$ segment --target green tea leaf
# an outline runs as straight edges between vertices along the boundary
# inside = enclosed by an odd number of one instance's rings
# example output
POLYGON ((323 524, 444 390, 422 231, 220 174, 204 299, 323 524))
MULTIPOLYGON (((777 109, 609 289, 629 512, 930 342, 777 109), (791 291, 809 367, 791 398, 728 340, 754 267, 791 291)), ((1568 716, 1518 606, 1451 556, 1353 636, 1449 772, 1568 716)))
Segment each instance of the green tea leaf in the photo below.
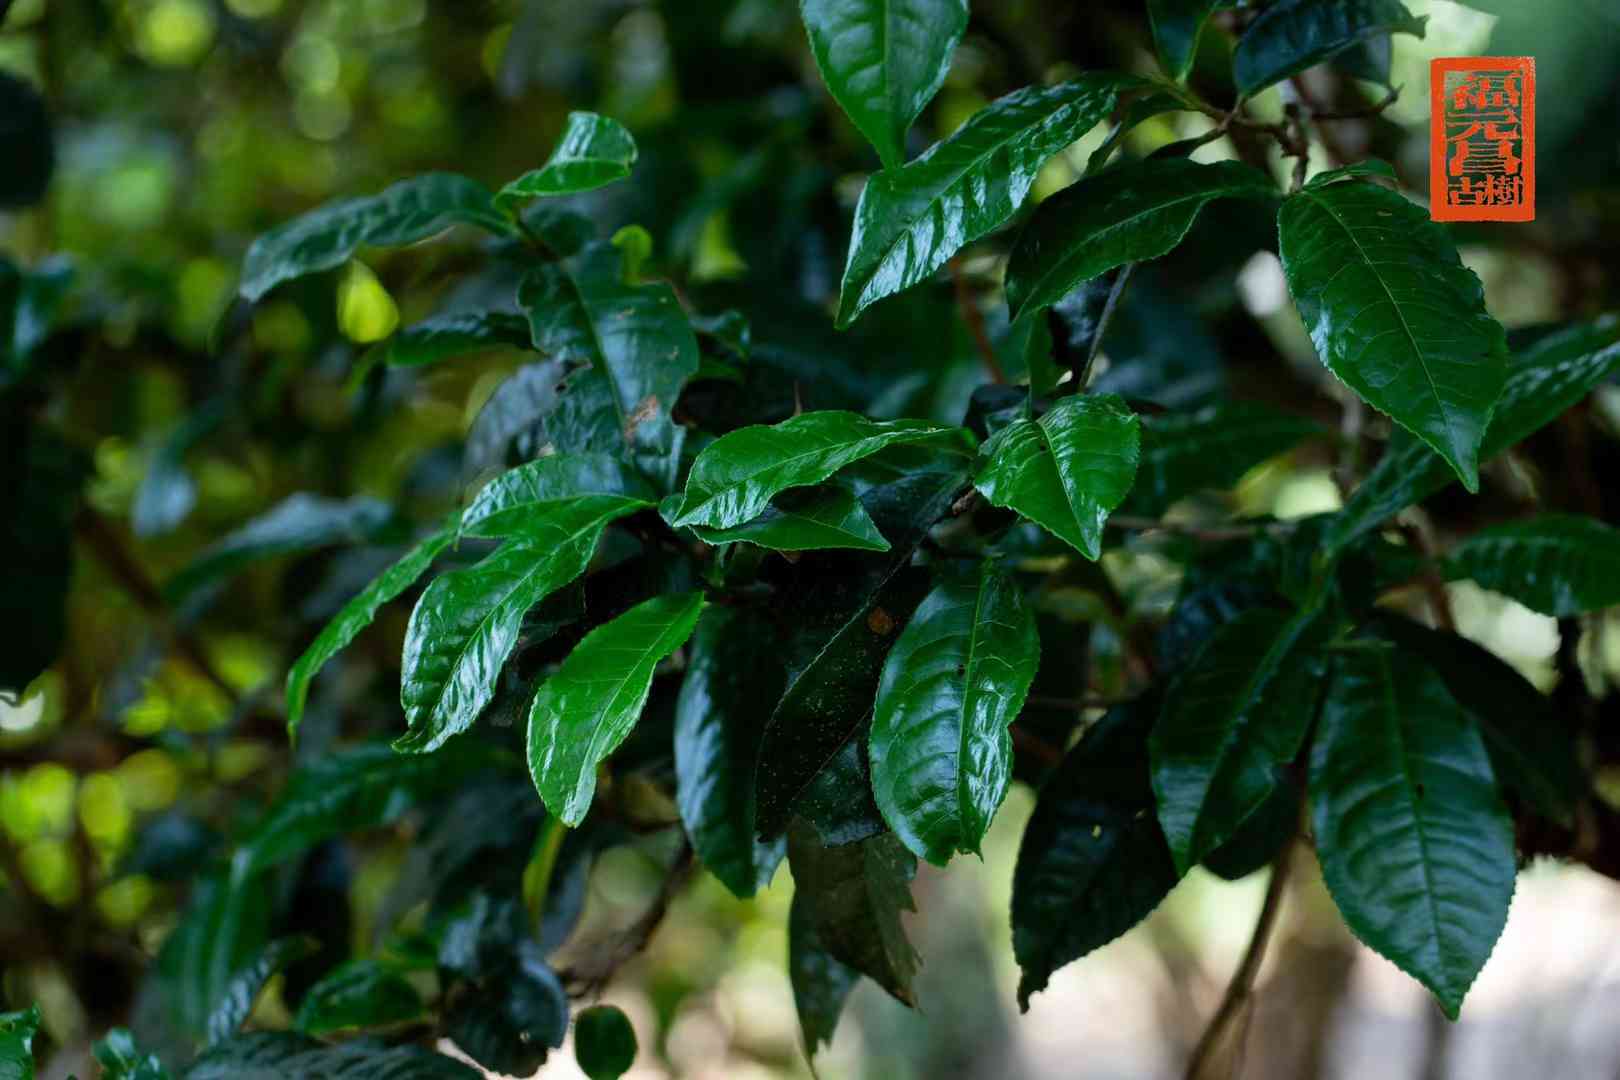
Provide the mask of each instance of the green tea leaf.
POLYGON ((814 926, 807 899, 796 892, 790 906, 788 935, 789 945, 788 968, 807 1057, 812 1057, 821 1044, 831 1042, 843 1007, 861 973, 837 959, 823 946, 814 926))
POLYGON ((296 1030, 317 1036, 352 1030, 389 1026, 414 1020, 423 1015, 424 1005, 419 993, 404 977, 373 960, 357 959, 342 964, 324 976, 307 992, 294 1020, 296 1030))
POLYGON ((955 49, 968 23, 968 0, 801 0, 800 6, 815 61, 833 97, 876 150, 885 168, 895 168, 905 160, 904 140, 911 125, 943 84, 955 49))
POLYGON ((1117 395, 1090 395, 1066 397, 1038 420, 1016 419, 984 445, 974 486, 994 505, 1011 508, 1048 530, 1093 561, 1100 557, 1103 530, 1108 514, 1124 500, 1135 480, 1140 450, 1140 420, 1117 395))
POLYGON ((1620 604, 1620 530, 1592 518, 1568 514, 1545 514, 1525 520, 1489 527, 1465 539, 1446 556, 1444 567, 1448 579, 1470 578, 1483 587, 1505 595, 1542 614, 1561 617, 1583 614, 1620 604))
POLYGON ((1125 75, 1094 73, 1051 87, 1028 87, 994 101, 947 138, 907 165, 873 175, 860 197, 841 288, 838 325, 846 328, 870 304, 925 280, 956 251, 1005 223, 1020 207, 1041 166, 1110 113, 1121 89, 1135 82, 1125 75))
POLYGON ((416 1046, 388 1046, 374 1039, 359 1039, 328 1046, 293 1032, 267 1031, 244 1034, 207 1050, 186 1070, 186 1080, 307 1080, 438 1080, 479 1080, 483 1074, 463 1061, 416 1046))
POLYGON ((34 1080, 35 1074, 32 1046, 32 1041, 40 1026, 41 1017, 38 1005, 33 1005, 26 1010, 0 1013, 0 1080, 34 1080))
POLYGON ((1148 0, 1148 9, 1155 45, 1164 70, 1176 81, 1184 80, 1191 69, 1197 52, 1199 39, 1209 16, 1219 7, 1232 6, 1227 0, 1148 0))
POLYGON ((132 1033, 126 1028, 114 1028, 102 1039, 93 1044, 92 1055, 101 1068, 102 1080, 169 1080, 171 1075, 163 1066, 155 1054, 142 1052, 136 1045, 132 1033))
POLYGON ((290 965, 315 954, 319 949, 319 942, 305 935, 277 939, 269 943, 252 962, 235 973, 227 984, 223 995, 207 1022, 207 1043, 211 1046, 230 1038, 248 1018, 260 993, 273 976, 290 965))
POLYGON ((637 147, 630 133, 616 120, 588 112, 577 111, 569 113, 564 130, 551 156, 544 165, 505 185, 495 196, 495 205, 511 213, 525 200, 533 197, 568 195, 592 190, 628 177, 637 157, 637 147))
POLYGON ((1423 38, 1427 17, 1414 17, 1399 0, 1281 0, 1260 14, 1246 29, 1233 54, 1233 76, 1238 88, 1245 97, 1328 59, 1356 44, 1397 31, 1423 38))
POLYGON ((380 346, 382 359, 391 366, 424 366, 447 359, 491 349, 528 350, 531 346, 528 321, 522 315, 501 311, 475 311, 435 316, 401 330, 380 346))
POLYGON ((251 245, 244 260, 239 293, 254 303, 285 281, 343 265, 363 246, 403 246, 430 237, 456 224, 472 224, 500 236, 510 235, 511 225, 494 206, 492 194, 478 182, 454 173, 428 173, 398 182, 377 195, 342 200, 317 208, 260 236, 251 245))
POLYGON ((1058 302, 1075 287, 1116 267, 1165 255, 1182 241, 1205 204, 1217 198, 1270 198, 1277 195, 1276 185, 1262 172, 1233 160, 1206 165, 1181 158, 1162 158, 1122 164, 1084 178, 1040 204, 1019 237, 1008 259, 1005 295, 1014 320, 1058 302))
POLYGON ((1156 817, 1148 767, 1147 736, 1157 710, 1156 700, 1115 707, 1076 744, 1041 788, 1036 806, 1020 845, 1014 876, 1011 909, 1014 952, 1022 973, 1017 995, 1021 1009, 1027 1010, 1030 995, 1045 988, 1053 972, 1113 940, 1148 916, 1180 879, 1156 817))
MULTIPOLYGON (((762 514, 751 521, 726 529, 717 529, 695 526, 694 531, 706 543, 719 545, 744 541, 771 550, 797 551, 845 548, 881 552, 891 547, 852 490, 833 483, 808 489, 795 489, 778 494, 762 514)), ((680 496, 673 496, 672 513, 678 508, 680 496)))
POLYGON ((931 441, 963 443, 972 438, 963 430, 915 420, 873 421, 852 412, 826 411, 805 413, 773 426, 753 425, 726 434, 705 448, 692 465, 682 501, 670 519, 671 526, 703 526, 723 530, 749 522, 764 512, 774 496, 786 489, 820 484, 845 467, 895 444, 931 441))
POLYGON ((1009 726, 1020 710, 1039 663, 1040 644, 1034 617, 1019 586, 985 561, 973 573, 949 576, 925 598, 886 657, 877 693, 870 742, 871 781, 879 809, 902 843, 917 855, 944 866, 956 851, 977 852, 1010 783, 1013 752, 1009 726))
POLYGON ((1482 738, 1436 674, 1405 651, 1376 644, 1337 655, 1312 756, 1310 787, 1316 845, 1325 883, 1351 930, 1359 939, 1429 988, 1452 1020, 1505 925, 1516 876, 1512 824, 1500 800, 1482 738))
POLYGON ((910 891, 918 862, 893 834, 885 834, 853 845, 825 846, 809 826, 800 825, 789 831, 788 850, 795 886, 795 904, 802 894, 806 912, 819 942, 834 959, 871 978, 903 1004, 914 1005, 911 986, 919 961, 901 923, 901 912, 916 910, 910 891))
POLYGON ((445 1035, 487 1069, 502 1075, 532 1076, 547 1059, 550 1050, 561 1046, 567 1033, 569 1000, 559 978, 539 957, 531 941, 524 940, 517 950, 518 955, 465 989, 444 1013, 445 1035))
POLYGON ((655 666, 682 645, 693 632, 704 602, 701 592, 656 597, 637 606, 588 633, 536 693, 528 715, 528 757, 532 778, 549 811, 571 827, 583 821, 593 799, 597 768, 629 734, 646 703, 655 666))
POLYGON ((1418 436, 1449 462, 1469 491, 1477 491, 1480 447, 1509 370, 1503 328, 1486 312, 1481 281, 1461 263, 1445 227, 1429 220, 1426 212, 1397 193, 1371 183, 1337 183, 1303 189, 1286 200, 1279 216, 1280 253, 1288 286, 1318 353, 1330 369, 1366 401, 1418 436))
POLYGON ((1179 499, 1203 489, 1226 490, 1235 485, 1249 469, 1288 450, 1306 438, 1323 433, 1323 429, 1311 421, 1250 402, 1218 402, 1190 412, 1142 416, 1142 447, 1135 485, 1127 504, 1130 511, 1155 517, 1179 499))
POLYGON ((633 1067, 638 1049, 637 1038, 629 1020, 621 1010, 611 1005, 599 1005, 584 1010, 576 1017, 574 1032, 576 1060, 589 1080, 617 1080, 633 1067))
POLYGON ((530 538, 533 526, 548 515, 566 509, 567 504, 583 498, 601 499, 606 506, 615 498, 635 503, 638 510, 654 495, 646 481, 623 461, 608 454, 556 454, 523 464, 488 481, 459 517, 459 532, 481 538, 530 538))

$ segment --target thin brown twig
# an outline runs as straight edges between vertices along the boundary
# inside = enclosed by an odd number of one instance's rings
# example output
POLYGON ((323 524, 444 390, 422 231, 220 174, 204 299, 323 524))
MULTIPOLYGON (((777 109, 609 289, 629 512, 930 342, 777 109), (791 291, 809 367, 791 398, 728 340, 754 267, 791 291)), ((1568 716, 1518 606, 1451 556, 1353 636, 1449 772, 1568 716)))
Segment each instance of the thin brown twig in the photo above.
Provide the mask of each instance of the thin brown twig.
POLYGON ((579 997, 598 997, 623 965, 646 948, 667 914, 673 899, 690 878, 695 865, 695 853, 690 841, 683 834, 681 844, 653 901, 642 915, 622 932, 613 946, 599 952, 607 958, 600 962, 559 972, 565 983, 578 988, 579 997))
POLYGON ((1075 374, 1073 393, 1083 394, 1094 369, 1096 357, 1100 354, 1102 342, 1136 266, 1135 262, 1124 264, 1113 283, 1099 317, 1095 333, 1088 349, 1083 368, 1075 374))
POLYGON ((972 337, 987 373, 994 383, 1001 384, 1007 380, 987 333, 982 313, 979 309, 960 264, 960 256, 952 258, 948 263, 953 282, 955 297, 960 314, 972 337))

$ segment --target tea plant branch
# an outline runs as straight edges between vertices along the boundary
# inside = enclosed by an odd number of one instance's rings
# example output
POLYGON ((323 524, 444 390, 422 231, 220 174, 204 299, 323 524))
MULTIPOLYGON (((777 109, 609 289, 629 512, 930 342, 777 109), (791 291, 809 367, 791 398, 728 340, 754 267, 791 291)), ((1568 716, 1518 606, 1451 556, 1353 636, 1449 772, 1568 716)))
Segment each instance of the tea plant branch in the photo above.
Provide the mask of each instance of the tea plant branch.
POLYGON ((558 972, 566 983, 578 988, 578 996, 592 998, 599 996, 623 965, 646 948, 667 914, 672 901, 691 877, 696 864, 694 847, 683 832, 680 846, 654 899, 645 912, 619 935, 617 941, 601 951, 601 960, 558 972))

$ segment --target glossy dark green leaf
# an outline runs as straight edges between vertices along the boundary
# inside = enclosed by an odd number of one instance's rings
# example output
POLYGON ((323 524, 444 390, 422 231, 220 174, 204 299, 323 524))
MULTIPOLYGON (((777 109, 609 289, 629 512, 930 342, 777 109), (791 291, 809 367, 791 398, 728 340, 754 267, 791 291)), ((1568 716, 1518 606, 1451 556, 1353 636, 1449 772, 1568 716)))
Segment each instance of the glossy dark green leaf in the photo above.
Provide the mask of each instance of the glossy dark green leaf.
MULTIPOLYGON (((829 549, 852 549, 883 552, 891 547, 853 492, 844 486, 833 484, 786 491, 775 496, 764 512, 752 520, 727 529, 717 529, 695 526, 694 531, 705 543, 722 544, 745 542, 771 550, 794 551, 829 549)), ((678 511, 680 496, 671 496, 670 513, 678 511)))
POLYGON ((1092 560, 1100 558, 1103 528, 1109 513, 1125 499, 1136 477, 1140 447, 1140 421, 1123 400, 1112 395, 1089 394, 1064 398, 1038 420, 1016 419, 984 445, 974 486, 994 505, 1010 508, 1042 526, 1092 560))
POLYGON ((440 575, 426 589, 414 609, 406 633, 400 695, 410 730, 394 742, 398 750, 429 752, 469 727, 493 697, 499 672, 516 643, 525 612, 584 572, 608 523, 648 504, 618 495, 597 495, 546 504, 546 510, 526 516, 522 538, 508 541, 476 565, 440 575))
POLYGON ((518 302, 529 318, 533 345, 537 350, 568 365, 588 367, 584 380, 598 382, 613 408, 618 438, 629 451, 661 460, 674 446, 675 428, 669 417, 685 381, 697 371, 699 356, 695 335, 671 287, 666 283, 629 284, 622 275, 620 253, 609 245, 595 245, 573 258, 546 263, 528 272, 519 286, 518 302))
POLYGON ((739 897, 751 896, 769 881, 783 855, 782 844, 756 842, 756 805, 753 779, 769 704, 780 697, 784 678, 772 630, 761 616, 747 610, 714 606, 706 609, 693 638, 686 674, 676 704, 674 744, 677 802, 688 837, 705 867, 739 897))
POLYGON ((460 1060, 416 1046, 388 1046, 369 1037, 329 1046, 292 1032, 268 1031, 245 1034, 207 1050, 186 1072, 186 1080, 386 1080, 479 1080, 483 1074, 460 1060))
POLYGON ((181 599, 207 584, 229 576, 256 561, 339 543, 358 543, 375 537, 390 521, 393 513, 385 503, 362 495, 343 500, 299 492, 207 548, 169 581, 164 590, 171 600, 181 599))
POLYGON ((1230 838, 1286 778, 1281 771, 1297 755, 1312 721, 1320 679, 1310 654, 1318 618, 1316 611, 1289 614, 1261 607, 1244 613, 1215 633, 1167 693, 1163 710, 1149 743, 1158 816, 1178 868, 1185 872, 1230 838))
POLYGON ((1437 675, 1417 657, 1377 642, 1337 655, 1312 755, 1310 787, 1316 845, 1325 883, 1355 936, 1429 988, 1452 1019, 1504 927, 1516 876, 1512 824, 1502 804, 1481 735, 1437 675))
POLYGON ((910 891, 918 862, 893 834, 885 834, 853 845, 825 846, 811 828, 800 825, 789 831, 788 851, 795 884, 795 905, 802 895, 807 915, 818 940, 832 958, 869 977, 906 1005, 914 1004, 911 986, 919 961, 901 923, 901 912, 916 910, 910 891))
POLYGON ((588 497, 609 506, 615 497, 636 504, 628 509, 643 509, 654 495, 646 481, 621 460, 606 454, 559 454, 534 460, 497 476, 484 485, 459 517, 459 531, 466 535, 486 538, 551 539, 550 532, 534 532, 535 523, 544 522, 547 516, 567 508, 567 504, 588 497))
POLYGON ((893 169, 905 161, 905 139, 910 126, 943 84, 955 49, 968 23, 968 0, 801 0, 800 6, 815 61, 833 97, 876 150, 885 168, 893 169))
POLYGON ((1464 636, 1435 630, 1384 611, 1371 624, 1376 633, 1431 665, 1453 697, 1478 724, 1499 783, 1528 800, 1543 816, 1566 825, 1573 821, 1574 805, 1587 786, 1576 757, 1571 733, 1555 711, 1550 700, 1504 660, 1464 636))
MULTIPOLYGON (((1549 334, 1512 358, 1500 401, 1492 417, 1481 446, 1480 460, 1488 460, 1520 442, 1588 395, 1594 387, 1620 372, 1620 318, 1610 315, 1549 334)), ((1401 510, 1443 489, 1454 477, 1444 460, 1410 433, 1397 429, 1380 459, 1333 521, 1322 539, 1329 550, 1338 550, 1401 510)))
POLYGON ((1596 519, 1573 514, 1545 514, 1529 519, 1492 526, 1466 538, 1447 555, 1443 565, 1448 579, 1471 579, 1483 587, 1505 595, 1542 614, 1561 617, 1583 614, 1620 604, 1620 531, 1596 519))
POLYGON ((1199 39, 1209 17, 1217 7, 1230 6, 1225 0, 1148 0, 1148 8, 1155 45, 1163 68, 1174 79, 1183 81, 1191 68, 1197 52, 1199 39))
POLYGON ((683 499, 669 521, 674 526, 706 526, 713 529, 727 529, 749 522, 764 512, 775 495, 790 488, 821 484, 841 469, 893 445, 929 441, 950 445, 967 443, 972 437, 962 430, 916 420, 873 421, 853 412, 824 411, 801 414, 774 426, 751 426, 727 433, 700 452, 690 471, 683 499))
POLYGON ((1485 309, 1483 285, 1461 262, 1444 226, 1430 221, 1425 210, 1375 183, 1353 182, 1307 187, 1286 200, 1279 216, 1280 255, 1289 288, 1322 361, 1359 396, 1422 439, 1449 462, 1469 491, 1477 491, 1480 446, 1506 379, 1508 365, 1504 331, 1485 309))
POLYGON ((124 1028, 114 1028, 92 1045, 92 1056, 100 1067, 103 1080, 169 1080, 171 1075, 162 1065, 156 1054, 145 1052, 138 1048, 131 1032, 124 1028))
POLYGON ((567 1032, 569 1009, 568 998, 556 974, 535 955, 536 950, 526 943, 518 951, 518 957, 458 997, 445 1014, 445 1033, 455 1044, 492 1072, 522 1076, 532 1075, 548 1057, 549 1050, 560 1047, 567 1032))
POLYGON ((1317 173, 1304 186, 1313 189, 1346 180, 1373 177, 1398 182, 1399 178, 1393 167, 1386 161, 1376 158, 1371 158, 1358 162, 1317 173))
POLYGON ((244 260, 239 291, 249 301, 258 301, 280 283, 345 264, 362 246, 403 246, 437 234, 456 224, 471 224, 499 235, 510 235, 511 223, 494 207, 491 192, 474 180, 454 173, 428 173, 400 181, 377 195, 346 199, 317 208, 258 237, 250 247, 244 260))
POLYGON ((842 1009, 861 973, 837 959, 822 945, 810 914, 808 901, 796 893, 790 906, 788 936, 788 969, 807 1057, 812 1057, 819 1046, 832 1041, 842 1009))
POLYGON ((695 627, 704 602, 701 592, 656 596, 591 631, 538 690, 530 708, 528 726, 528 760, 534 783, 549 811, 571 827, 583 821, 595 792, 597 767, 623 742, 634 726, 647 699, 655 666, 687 641, 695 627))
POLYGON ((249 1016, 260 993, 273 976, 288 966, 317 952, 320 944, 314 939, 304 935, 277 939, 267 944, 254 960, 232 976, 207 1023, 207 1041, 210 1046, 231 1038, 249 1016))
POLYGON ((453 526, 449 523, 420 541, 344 606, 322 630, 289 670, 287 681, 287 725, 290 738, 296 739, 306 703, 310 683, 322 667, 373 622, 379 609, 412 586, 454 538, 453 526))
POLYGON ((1135 485, 1126 506, 1133 512, 1156 516, 1179 499, 1203 489, 1226 490, 1235 485, 1249 469, 1294 447, 1306 438, 1321 434, 1323 429, 1311 421, 1248 402, 1222 402, 1184 413, 1142 416, 1142 447, 1135 485))
POLYGON ((1147 736, 1158 708, 1156 700, 1115 707, 1074 746, 1042 788, 1021 843, 1014 875, 1011 912, 1014 954, 1022 971, 1018 992, 1020 1007, 1027 1010, 1030 995, 1045 988, 1053 972, 1117 938, 1147 916, 1180 880, 1155 814, 1148 767, 1147 736))
POLYGON ((576 1061, 589 1080, 617 1080, 633 1067, 638 1049, 636 1035, 628 1019, 620 1009, 611 1005, 601 1005, 582 1010, 575 1019, 574 1038, 576 1061))
POLYGON ((503 187, 495 196, 496 206, 512 211, 525 200, 534 197, 568 195, 592 190, 628 177, 637 157, 637 147, 629 132, 616 120, 590 112, 576 111, 569 114, 562 134, 550 157, 542 167, 528 172, 503 187))
POLYGON ((1356 44, 1394 32, 1424 37, 1426 17, 1414 17, 1399 0, 1281 0, 1260 14, 1246 29, 1233 54, 1233 76, 1238 88, 1246 97, 1330 58, 1356 44))
POLYGON ((292 774, 275 802, 239 843, 233 855, 232 871, 238 881, 300 853, 328 838, 387 824, 492 765, 496 760, 490 750, 478 747, 452 748, 437 754, 408 755, 396 753, 386 745, 372 744, 349 747, 312 759, 292 774))
POLYGON ((1182 241, 1205 204, 1217 198, 1268 199, 1278 194, 1274 181, 1254 168, 1235 161, 1202 164, 1180 157, 1125 163, 1084 178, 1041 203, 1021 233, 1008 259, 1005 287, 1008 305, 1015 320, 1058 302, 1075 287, 1116 267, 1165 255, 1182 241))
POLYGON ((1134 83, 1126 76, 1092 72, 1073 81, 1049 87, 1027 87, 990 103, 950 136, 907 165, 873 175, 861 195, 841 287, 838 325, 845 328, 870 304, 925 280, 959 249, 1002 225, 1018 210, 1042 165, 1113 111, 1119 90, 1134 83))
POLYGON ((814 827, 823 842, 830 845, 852 844, 890 831, 876 804, 871 783, 869 724, 861 724, 853 731, 845 742, 807 784, 792 806, 797 815, 814 827))
POLYGON ((424 366, 455 357, 492 349, 526 350, 532 346, 528 322, 523 316, 503 311, 476 311, 435 316, 401 330, 381 346, 383 361, 392 366, 424 366))
POLYGON ((987 561, 970 573, 949 576, 924 599, 886 657, 877 693, 870 740, 871 781, 878 807, 897 836, 914 854, 943 866, 957 851, 976 853, 1010 785, 1013 751, 1009 726, 1020 710, 1039 663, 1039 641, 1033 613, 1026 604, 1021 587, 987 561))
POLYGON ((324 976, 307 992, 294 1020, 295 1029, 317 1037, 345 1031, 389 1026, 414 1020, 423 1015, 424 1005, 418 992, 403 976, 373 960, 357 959, 344 963, 324 976))
POLYGON ((1300 825, 1301 794, 1300 782, 1278 783, 1270 795, 1241 823, 1224 843, 1206 855, 1201 863, 1204 867, 1225 880, 1239 880, 1273 863, 1284 845, 1298 832, 1300 825))
POLYGON ((40 1028, 41 1018, 38 1006, 34 1005, 25 1010, 0 1013, 0 1080, 34 1080, 35 1074, 32 1047, 32 1041, 40 1028))
POLYGON ((44 197, 55 167, 54 133, 50 115, 43 97, 27 82, 8 72, 0 72, 0 159, 6 162, 6 168, 0 171, 0 208, 12 209, 32 206, 44 197))

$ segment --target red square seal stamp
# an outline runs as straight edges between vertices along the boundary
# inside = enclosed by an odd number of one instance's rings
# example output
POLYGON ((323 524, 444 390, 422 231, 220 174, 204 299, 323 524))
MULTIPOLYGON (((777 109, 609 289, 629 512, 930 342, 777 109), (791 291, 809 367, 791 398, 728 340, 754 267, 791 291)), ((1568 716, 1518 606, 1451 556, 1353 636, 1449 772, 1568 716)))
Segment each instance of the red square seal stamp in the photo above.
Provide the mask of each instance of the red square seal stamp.
POLYGON ((1532 221, 1535 215, 1535 66, 1533 57, 1458 57, 1431 60, 1431 219, 1438 221, 1532 221))

